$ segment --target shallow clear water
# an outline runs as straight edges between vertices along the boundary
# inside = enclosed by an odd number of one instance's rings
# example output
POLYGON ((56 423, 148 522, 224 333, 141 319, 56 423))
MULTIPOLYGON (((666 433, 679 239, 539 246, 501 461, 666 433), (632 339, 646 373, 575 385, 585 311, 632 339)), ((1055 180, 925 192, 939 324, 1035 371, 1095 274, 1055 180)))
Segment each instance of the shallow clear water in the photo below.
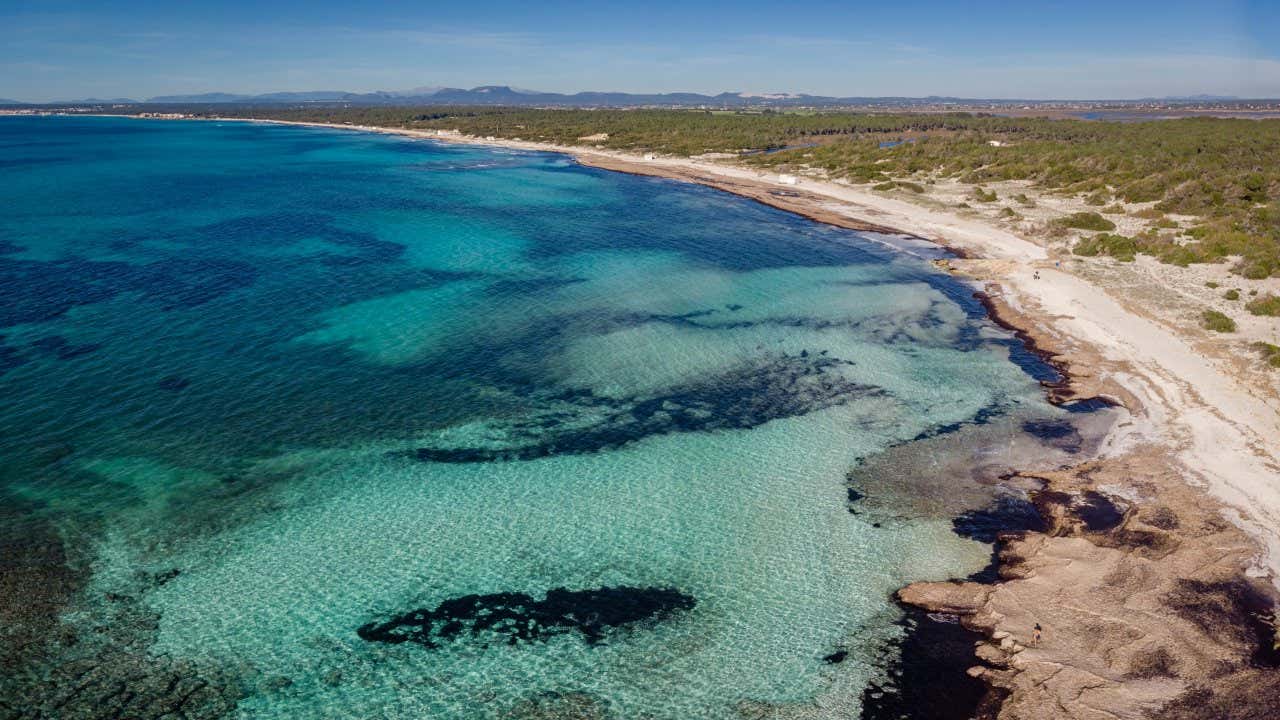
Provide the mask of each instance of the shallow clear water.
POLYGON ((74 548, 87 580, 60 620, 81 629, 127 597, 149 617, 129 642, 147 658, 178 658, 236 685, 242 717, 532 717, 542 713, 625 718, 724 718, 754 706, 825 716, 856 714, 862 687, 883 674, 886 643, 899 634, 891 592, 908 581, 966 575, 985 565, 990 547, 955 535, 949 517, 906 502, 889 518, 849 512, 846 474, 885 449, 977 424, 1012 429, 1027 418, 1056 418, 1032 376, 1046 373, 985 319, 967 290, 913 254, 705 188, 582 168, 562 156, 453 146, 374 135, 256 124, 84 118, 1 119, 0 131, 0 387, 0 490, 31 526, 46 523, 74 548), (470 595, 522 594, 525 609, 559 587, 572 592, 609 588, 640 605, 668 590, 681 599, 611 625, 599 604, 543 616, 522 639, 508 626, 470 631, 484 613, 451 616, 463 629, 392 644, 356 631, 470 595), (839 665, 822 661, 839 648, 850 652, 839 665))

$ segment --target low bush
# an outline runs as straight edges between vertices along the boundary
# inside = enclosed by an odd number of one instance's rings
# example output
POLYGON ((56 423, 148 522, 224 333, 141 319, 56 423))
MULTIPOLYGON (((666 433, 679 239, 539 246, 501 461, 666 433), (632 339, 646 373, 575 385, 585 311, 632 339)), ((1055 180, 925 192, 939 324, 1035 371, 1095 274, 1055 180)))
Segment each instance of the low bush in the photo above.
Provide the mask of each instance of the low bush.
POLYGON ((1221 333, 1230 333, 1236 331, 1237 326, 1234 320, 1220 312, 1212 310, 1205 310, 1202 315, 1202 326, 1209 330, 1221 333))
POLYGON ((1268 316, 1273 317, 1280 316, 1280 297, 1272 294, 1266 294, 1248 302, 1245 307, 1252 314, 1258 316, 1268 316))
POLYGON ((1253 345, 1260 353, 1264 362, 1271 367, 1280 368, 1280 346, 1264 342, 1258 342, 1253 345))
POLYGON ((874 190, 888 191, 896 189, 901 189, 920 194, 926 193, 926 189, 921 185, 916 183, 905 181, 894 181, 890 180, 873 186, 874 190))
POLYGON ((1095 231, 1111 231, 1117 227, 1114 223, 1095 212, 1079 212, 1062 218, 1058 222, 1065 227, 1075 229, 1095 231))
POLYGON ((1228 300, 1233 301, 1239 300, 1240 296, 1239 290, 1232 289, 1225 292, 1223 297, 1228 300))
POLYGON ((1077 242, 1073 249, 1073 254, 1085 256, 1094 256, 1103 255, 1112 257, 1123 262, 1132 262, 1138 250, 1138 244, 1135 239, 1126 236, 1108 233, 1101 233, 1092 237, 1083 239, 1077 242))
POLYGON ((997 194, 993 191, 989 191, 977 186, 974 190, 973 198, 977 201, 987 203, 994 202, 998 199, 997 194))

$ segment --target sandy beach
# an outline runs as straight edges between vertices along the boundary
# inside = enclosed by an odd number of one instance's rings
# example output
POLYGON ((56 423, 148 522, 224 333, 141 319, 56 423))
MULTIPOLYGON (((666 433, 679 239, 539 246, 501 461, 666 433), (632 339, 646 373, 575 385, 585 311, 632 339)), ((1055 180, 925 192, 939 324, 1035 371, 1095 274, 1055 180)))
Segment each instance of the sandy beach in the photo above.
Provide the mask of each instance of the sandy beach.
MULTIPOLYGON (((1280 580, 1280 397, 1275 376, 1242 359, 1244 343, 1211 337, 1185 314, 1204 278, 1226 276, 1225 268, 1161 266, 1144 258, 1121 269, 1113 260, 1074 257, 1050 242, 938 204, 809 177, 785 184, 780 176, 720 160, 643 156, 598 149, 386 128, 328 125, 343 130, 391 133, 434 140, 566 153, 588 166, 699 183, 845 228, 911 235, 950 248, 960 256, 943 264, 987 294, 999 320, 1020 331, 1066 370, 1071 380, 1058 398, 1102 396, 1123 405, 1130 414, 1107 438, 1100 458, 1074 468, 1031 468, 1024 475, 1043 489, 1035 498, 1051 529, 1001 540, 1001 583, 919 583, 900 592, 902 601, 952 615, 989 637, 977 650, 972 674, 984 677, 1002 702, 999 718, 1207 717, 1205 708, 1224 707, 1219 717, 1270 718, 1280 703, 1280 683, 1274 670, 1264 671, 1275 633, 1258 615, 1280 580), (1089 520, 1095 497, 1119 513, 1120 520, 1104 527, 1089 520), (1032 643, 1036 623, 1046 630, 1042 642, 1032 643)), ((1258 337, 1273 337, 1275 318, 1250 330, 1258 337)), ((1280 293, 1280 282, 1272 277, 1249 286, 1280 293)))

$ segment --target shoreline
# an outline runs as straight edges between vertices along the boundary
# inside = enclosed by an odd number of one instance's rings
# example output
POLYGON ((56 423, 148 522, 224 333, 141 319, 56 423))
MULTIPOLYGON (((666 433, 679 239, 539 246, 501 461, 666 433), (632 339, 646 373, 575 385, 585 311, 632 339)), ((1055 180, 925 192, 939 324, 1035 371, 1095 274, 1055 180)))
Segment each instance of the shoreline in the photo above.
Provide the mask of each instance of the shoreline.
POLYGON ((806 178, 795 186, 778 184, 778 175, 695 158, 645 157, 616 151, 383 127, 221 117, 201 120, 256 122, 396 135, 442 142, 565 154, 586 166, 618 172, 693 182, 743 197, 817 221, 848 229, 914 237, 957 255, 943 265, 950 271, 971 281, 997 324, 1032 342, 1032 349, 1060 370, 1071 367, 1064 389, 1072 389, 1073 397, 1105 396, 1118 401, 1136 415, 1148 414, 1150 438, 1183 452, 1179 460, 1223 505, 1256 517, 1253 523, 1241 520, 1263 545, 1256 572, 1269 575, 1280 591, 1280 397, 1259 397, 1247 388, 1239 388, 1184 338, 1126 307, 1104 288, 1067 270, 1046 248, 990 223, 880 194, 865 188, 806 178), (1206 461, 1210 437, 1234 428, 1240 436, 1235 444, 1252 462, 1232 467, 1245 481, 1232 481, 1206 461), (1163 436, 1161 426, 1181 421, 1179 403, 1203 405, 1190 427, 1173 438, 1163 436), (1151 350, 1125 336, 1124 330, 1143 336, 1151 350))
POLYGON ((693 158, 646 157, 606 150, 370 126, 214 117, 199 120, 270 123, 397 135, 443 142, 566 154, 588 167, 697 183, 844 229, 914 236, 952 251, 958 258, 939 264, 972 282, 989 316, 1062 374, 1063 381, 1044 387, 1050 403, 1099 398, 1126 407, 1131 419, 1114 427, 1099 456, 1073 467, 1018 473, 1042 487, 1032 495, 1049 529, 1000 538, 1000 580, 992 586, 969 582, 916 583, 900 591, 899 599, 909 605, 960 616, 962 623, 989 639, 978 646, 971 672, 1002 698, 992 717, 1131 717, 1173 706, 1210 678, 1236 703, 1256 689, 1262 630, 1251 623, 1255 608, 1236 597, 1256 591, 1275 601, 1280 563, 1280 402, 1244 387, 1186 336, 1132 309, 1105 287, 1068 270, 1044 247, 989 223, 876 193, 868 189, 803 177, 798 185, 783 185, 776 174, 693 158), (1244 636, 1212 623, 1202 623, 1175 598, 1189 586, 1210 597, 1210 613, 1252 633, 1244 636), (1104 501, 1120 519, 1104 529, 1091 524, 1089 510, 1104 501), (1030 646, 1031 623, 1043 623, 1049 633, 1043 647, 1030 646), (1146 656, 1173 659, 1142 667, 1146 656), (1028 597, 1036 598, 1036 614, 1027 612, 1028 597))

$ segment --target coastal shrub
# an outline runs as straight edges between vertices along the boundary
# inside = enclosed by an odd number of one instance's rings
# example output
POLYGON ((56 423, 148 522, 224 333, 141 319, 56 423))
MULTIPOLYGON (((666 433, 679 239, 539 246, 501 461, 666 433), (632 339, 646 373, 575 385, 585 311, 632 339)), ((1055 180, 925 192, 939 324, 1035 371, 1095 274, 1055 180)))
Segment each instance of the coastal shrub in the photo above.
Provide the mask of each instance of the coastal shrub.
POLYGON ((1117 227, 1114 223, 1095 212, 1086 212, 1073 213, 1057 221, 1064 227, 1075 229, 1095 231, 1111 231, 1117 227))
POLYGON ((980 202, 987 203, 994 202, 998 199, 997 194, 993 191, 989 191, 977 186, 974 190, 974 199, 980 202))
POLYGON ((1263 279, 1280 273, 1280 258, 1262 257, 1251 257, 1247 256, 1233 267, 1233 271, 1249 279, 1263 279))
POLYGON ((1164 217, 1155 222, 1155 228, 1168 229, 1174 229, 1179 227, 1179 224, 1175 221, 1166 217, 1164 217))
POLYGON ((1079 240, 1073 248, 1073 254, 1087 256, 1094 256, 1103 255, 1112 257, 1123 262, 1133 262, 1138 251, 1138 242, 1133 238, 1117 234, 1104 233, 1079 240))
MULTIPOLYGON (((879 182, 888 179, 879 168, 873 165, 856 165, 843 171, 843 177, 853 182, 861 184, 873 182, 879 182)), ((836 169, 828 166, 828 170, 834 170, 836 169)))
POLYGON ((1221 312, 1210 310, 1205 310, 1202 314, 1201 322, 1203 327, 1209 330, 1221 333, 1228 333, 1235 332, 1237 328, 1235 321, 1221 312))
POLYGON ((1219 287, 1219 283, 1212 281, 1208 281, 1204 283, 1206 287, 1211 289, 1215 289, 1219 287))
POLYGON ((1234 301, 1239 300, 1240 294, 1237 289, 1230 289, 1224 293, 1223 297, 1227 300, 1234 301))
POLYGON ((1245 307, 1252 314, 1256 316, 1269 316, 1273 317, 1280 316, 1280 297, 1272 294, 1266 294, 1248 302, 1245 307))
POLYGON ((897 189, 903 189, 914 193, 921 194, 925 193, 926 189, 921 184, 905 181, 888 181, 875 185, 873 189, 877 190, 886 191, 897 189))
POLYGON ((1168 242, 1162 242, 1159 238, 1155 241, 1146 243, 1143 251, 1149 253, 1153 250, 1160 262, 1186 268, 1193 263, 1207 262, 1205 258, 1192 246, 1168 242))
POLYGON ((1260 173, 1252 173, 1246 177, 1242 183, 1244 191, 1241 198, 1249 202, 1258 203, 1265 202, 1267 195, 1267 179, 1260 173))
POLYGON ((1120 204, 1114 204, 1103 208, 1099 211, 1104 214, 1121 215, 1126 214, 1126 210, 1124 206, 1120 204))
POLYGON ((1024 193, 1019 193, 1014 196, 1014 200, 1015 200, 1025 207, 1035 207, 1036 205, 1035 201, 1030 198, 1024 193))
POLYGON ((1022 217, 1015 211, 1009 207, 1004 207, 999 214, 1001 217, 1009 219, 1016 219, 1022 217))
POLYGON ((1280 346, 1264 342, 1258 342, 1253 345, 1260 353, 1264 362, 1271 367, 1280 368, 1280 346))
POLYGON ((1097 207, 1105 206, 1109 198, 1106 193, 1099 191, 1086 197, 1085 204, 1092 206, 1099 206, 1097 207))

